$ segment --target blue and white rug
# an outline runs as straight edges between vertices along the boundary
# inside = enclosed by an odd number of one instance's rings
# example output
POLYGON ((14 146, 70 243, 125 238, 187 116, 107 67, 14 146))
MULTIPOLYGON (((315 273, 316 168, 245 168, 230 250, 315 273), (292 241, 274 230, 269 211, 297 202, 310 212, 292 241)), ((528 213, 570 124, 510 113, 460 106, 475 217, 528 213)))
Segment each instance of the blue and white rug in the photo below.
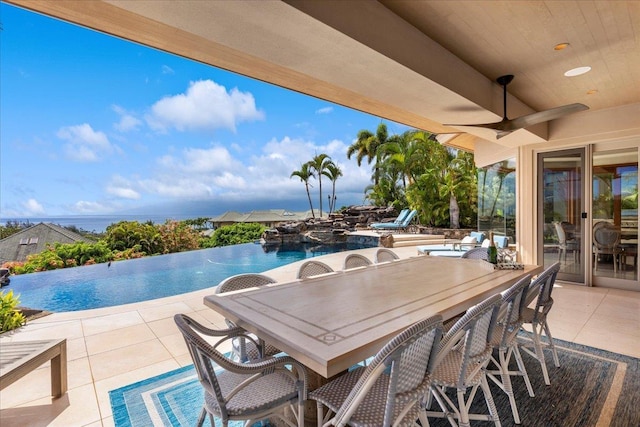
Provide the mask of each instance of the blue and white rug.
MULTIPOLYGON (((192 364, 109 392, 115 427, 182 426, 195 426, 203 404, 203 392, 192 364)), ((204 425, 210 426, 208 419, 204 425)))

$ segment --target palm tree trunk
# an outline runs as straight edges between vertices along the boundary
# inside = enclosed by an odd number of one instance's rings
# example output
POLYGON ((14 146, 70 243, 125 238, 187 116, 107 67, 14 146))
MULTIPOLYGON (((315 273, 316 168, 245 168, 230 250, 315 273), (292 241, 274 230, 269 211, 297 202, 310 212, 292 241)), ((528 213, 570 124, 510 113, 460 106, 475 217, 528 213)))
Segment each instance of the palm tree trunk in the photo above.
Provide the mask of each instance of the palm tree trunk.
POLYGON ((321 219, 322 217, 322 186, 321 173, 318 173, 319 189, 319 197, 320 201, 319 206, 319 215, 321 219))
POLYGON ((312 219, 313 217, 315 220, 315 215, 312 204, 312 200, 311 198, 308 183, 306 186, 306 190, 311 211, 312 215, 312 219))
POLYGON ((460 225, 459 221, 460 211, 458 203, 456 198, 452 193, 450 196, 450 209, 449 207, 450 215, 450 220, 451 228, 455 229, 459 229, 460 225))

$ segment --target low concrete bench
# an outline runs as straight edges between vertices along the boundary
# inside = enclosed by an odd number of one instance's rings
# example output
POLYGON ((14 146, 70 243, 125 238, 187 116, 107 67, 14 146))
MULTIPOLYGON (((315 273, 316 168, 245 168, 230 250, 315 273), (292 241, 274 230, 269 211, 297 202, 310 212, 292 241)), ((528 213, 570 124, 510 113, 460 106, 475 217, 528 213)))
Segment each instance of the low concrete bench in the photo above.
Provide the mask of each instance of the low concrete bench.
POLYGON ((0 391, 26 375, 51 359, 51 395, 58 398, 67 392, 67 360, 66 339, 29 341, 19 342, 0 342, 0 391))

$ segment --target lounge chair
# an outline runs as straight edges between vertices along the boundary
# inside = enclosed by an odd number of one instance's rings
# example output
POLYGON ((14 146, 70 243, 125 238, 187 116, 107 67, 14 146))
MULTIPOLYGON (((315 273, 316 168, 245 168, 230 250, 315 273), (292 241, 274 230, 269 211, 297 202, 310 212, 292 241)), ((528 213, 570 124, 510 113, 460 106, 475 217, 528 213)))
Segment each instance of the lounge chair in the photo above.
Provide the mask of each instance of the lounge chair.
POLYGON ((478 245, 483 243, 486 240, 484 232, 477 232, 471 232, 460 241, 454 240, 449 243, 417 246, 418 254, 422 254, 429 253, 433 251, 465 251, 478 245))
POLYGON ((403 221, 409 213, 411 209, 403 209, 393 221, 386 222, 382 223, 373 223, 369 225, 372 226, 380 224, 399 224, 403 222, 403 221))
POLYGON ((374 223, 370 224, 370 227, 376 230, 406 230, 411 222, 417 214, 417 210, 413 210, 408 213, 404 219, 399 223, 394 222, 386 223, 374 223))

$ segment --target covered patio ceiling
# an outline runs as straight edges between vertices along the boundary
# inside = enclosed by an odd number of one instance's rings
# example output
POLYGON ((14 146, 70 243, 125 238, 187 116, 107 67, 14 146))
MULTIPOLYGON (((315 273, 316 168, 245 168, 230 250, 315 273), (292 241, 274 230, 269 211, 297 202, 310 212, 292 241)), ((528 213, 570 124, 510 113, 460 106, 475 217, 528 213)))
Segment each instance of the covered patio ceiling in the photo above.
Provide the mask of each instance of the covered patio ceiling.
POLYGON ((451 134, 447 144, 466 149, 507 149, 548 141, 563 143, 602 141, 640 135, 640 1, 445 1, 385 0, 318 1, 314 0, 214 1, 189 0, 173 1, 143 0, 2 0, 15 5, 254 78, 437 134, 451 134), (515 74, 515 79, 508 87, 508 118, 580 101, 591 109, 520 130, 498 140, 494 131, 473 127, 451 127, 445 123, 487 123, 501 120, 503 112, 502 89, 494 80, 504 74, 515 74), (579 66, 592 66, 590 73, 575 77, 564 77, 563 72, 579 66), (556 43, 571 43, 565 50, 553 50, 556 43))

